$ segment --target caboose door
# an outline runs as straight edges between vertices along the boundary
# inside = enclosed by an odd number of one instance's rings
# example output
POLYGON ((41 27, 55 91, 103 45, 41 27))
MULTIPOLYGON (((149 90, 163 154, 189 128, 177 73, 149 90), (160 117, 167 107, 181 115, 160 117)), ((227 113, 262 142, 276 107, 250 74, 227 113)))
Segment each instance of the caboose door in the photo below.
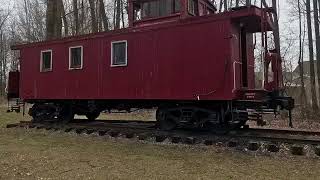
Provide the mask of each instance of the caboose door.
POLYGON ((9 72, 8 80, 7 93, 7 98, 10 99, 19 98, 19 86, 20 72, 18 71, 11 71, 13 72, 9 72))
POLYGON ((239 37, 240 43, 240 53, 241 67, 241 83, 242 87, 248 88, 248 65, 247 48, 247 33, 245 27, 241 27, 240 30, 240 39, 239 37))

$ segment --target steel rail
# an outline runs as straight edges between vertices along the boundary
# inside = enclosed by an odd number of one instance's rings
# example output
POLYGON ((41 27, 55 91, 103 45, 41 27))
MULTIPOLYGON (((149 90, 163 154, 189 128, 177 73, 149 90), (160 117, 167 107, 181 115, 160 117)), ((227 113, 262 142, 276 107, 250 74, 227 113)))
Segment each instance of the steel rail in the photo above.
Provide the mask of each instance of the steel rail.
POLYGON ((20 123, 8 125, 8 127, 23 127, 27 128, 50 129, 57 129, 69 131, 75 130, 78 134, 85 131, 94 132, 119 132, 115 134, 135 134, 139 137, 139 134, 149 134, 149 136, 161 136, 169 138, 176 137, 186 138, 191 137, 196 138, 202 141, 213 139, 217 140, 222 139, 227 140, 235 140, 260 141, 264 141, 276 143, 294 143, 299 144, 320 145, 320 132, 316 131, 288 130, 290 129, 275 129, 253 128, 243 129, 232 131, 228 133, 214 133, 209 131, 203 130, 196 130, 180 129, 172 131, 162 131, 157 129, 155 121, 101 121, 103 120, 90 122, 82 120, 76 120, 68 124, 42 123, 35 123, 28 121, 21 121, 20 123))

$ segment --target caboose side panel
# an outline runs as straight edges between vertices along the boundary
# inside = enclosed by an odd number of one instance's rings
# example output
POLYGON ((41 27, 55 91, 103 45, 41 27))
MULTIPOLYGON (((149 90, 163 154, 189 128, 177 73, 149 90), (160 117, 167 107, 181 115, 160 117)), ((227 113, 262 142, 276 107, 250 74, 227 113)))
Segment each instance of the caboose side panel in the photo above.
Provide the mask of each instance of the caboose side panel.
MULTIPOLYGON (((144 8, 160 0, 144 1, 129 1, 129 28, 111 31, 23 45, 13 46, 14 50, 21 50, 21 81, 20 94, 23 101, 34 104, 29 112, 36 122, 42 122, 47 119, 66 123, 72 121, 75 115, 85 115, 90 120, 94 120, 104 111, 118 110, 130 112, 134 108, 157 108, 156 117, 158 127, 163 130, 171 130, 176 128, 185 127, 229 129, 244 127, 249 118, 250 113, 256 115, 258 121, 263 112, 278 111, 279 108, 289 110, 289 117, 294 104, 293 98, 283 96, 282 82, 280 50, 269 49, 267 44, 261 43, 265 50, 261 57, 265 65, 264 72, 271 67, 272 79, 268 74, 264 73, 264 81, 262 89, 255 88, 254 78, 254 60, 253 33, 261 32, 261 42, 268 42, 268 31, 273 30, 272 17, 268 8, 264 9, 251 6, 236 8, 224 13, 214 14, 216 10, 212 1, 202 0, 207 6, 206 10, 199 8, 200 13, 196 10, 196 6, 189 6, 191 1, 181 0, 182 11, 174 9, 164 15, 159 14, 153 17, 159 9, 148 10, 144 8)), ((162 1, 175 6, 176 1, 162 1)))
POLYGON ((187 100, 201 99, 206 100, 221 100, 232 99, 233 80, 234 76, 230 56, 230 22, 227 18, 222 20, 202 23, 182 24, 174 27, 135 32, 123 33, 118 35, 52 44, 28 48, 22 52, 23 56, 22 78, 22 99, 28 99, 143 99, 165 99, 172 100, 176 99, 187 100), (127 50, 128 62, 127 66, 119 67, 111 67, 111 43, 117 41, 127 41, 128 51, 127 50), (69 47, 83 47, 83 69, 69 70, 69 47), (41 51, 52 50, 52 71, 46 72, 40 72, 40 57, 41 51))
MULTIPOLYGON (((222 74, 225 67, 227 71, 227 65, 221 59, 226 58, 223 54, 228 45, 225 44, 226 48, 223 48, 223 42, 228 43, 222 36, 217 35, 214 31, 220 31, 220 34, 225 33, 224 28, 225 24, 219 22, 220 26, 215 22, 214 28, 211 24, 197 24, 187 27, 179 27, 148 32, 137 34, 131 46, 128 41, 128 67, 120 68, 112 68, 109 64, 109 60, 104 63, 108 71, 104 71, 105 75, 101 76, 107 80, 103 80, 104 97, 114 99, 114 94, 118 93, 118 97, 132 98, 133 97, 139 98, 140 97, 152 99, 181 99, 194 100, 196 96, 204 94, 201 98, 208 99, 206 98, 220 97, 225 98, 222 90, 231 81, 222 81, 223 78, 228 78, 229 73, 222 74), (219 46, 211 44, 212 40, 222 42, 219 46), (121 79, 114 78, 113 76, 121 76, 121 79), (214 49, 222 48, 220 52, 214 49), (134 87, 133 91, 126 89, 134 87), (214 91, 216 93, 205 95, 214 91), (130 73, 130 78, 127 77, 130 73)), ((106 41, 106 49, 108 53, 110 48, 110 42, 106 41)), ((118 37, 112 40, 118 40, 125 39, 125 37, 118 37)), ((109 59, 110 54, 106 53, 106 59, 109 59)))
MULTIPOLYGON (((76 99, 82 96, 87 96, 87 94, 98 94, 99 81, 96 80, 98 71, 96 67, 98 64, 97 58, 94 58, 95 54, 89 55, 91 54, 84 53, 84 59, 88 59, 88 61, 83 63, 84 67, 82 70, 69 70, 69 57, 68 55, 69 47, 65 45, 55 44, 49 47, 47 46, 26 49, 27 53, 22 52, 21 78, 22 76, 21 88, 22 98, 27 100, 38 99, 56 99, 61 100, 66 98, 69 99, 76 99), (52 57, 53 61, 52 66, 52 71, 46 72, 40 72, 40 52, 48 49, 52 50, 52 57)), ((87 41, 82 43, 84 47, 90 47, 87 41)), ((73 46, 72 42, 70 46, 73 46)))

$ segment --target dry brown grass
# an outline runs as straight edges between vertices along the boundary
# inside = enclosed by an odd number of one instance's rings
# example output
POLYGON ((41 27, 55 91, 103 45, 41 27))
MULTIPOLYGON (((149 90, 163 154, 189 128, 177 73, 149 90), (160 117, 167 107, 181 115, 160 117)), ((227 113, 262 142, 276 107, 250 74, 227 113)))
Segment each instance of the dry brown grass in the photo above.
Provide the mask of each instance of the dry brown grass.
MULTIPOLYGON (((230 151, 225 151, 216 147, 207 147, 159 144, 145 144, 123 139, 112 139, 105 137, 82 136, 63 133, 38 130, 10 129, 0 128, 0 179, 318 179, 320 174, 320 164, 318 159, 305 159, 304 157, 288 158, 260 156, 251 155, 230 151)), ((21 115, 4 113, 5 109, 1 109, 1 118, 0 123, 3 128, 6 124, 24 119, 21 115)))
POLYGON ((110 113, 112 114, 107 113, 103 113, 99 118, 99 119, 104 120, 130 120, 147 121, 155 121, 155 110, 142 110, 138 111, 130 113, 110 113))
POLYGON ((255 156, 234 152, 222 151, 215 148, 207 148, 184 146, 162 145, 143 144, 124 140, 117 140, 102 138, 83 136, 69 135, 58 133, 49 133, 44 131, 8 130, 1 129, 0 136, 1 141, 0 146, 0 175, 1 179, 23 179, 27 178, 32 179, 72 179, 317 179, 320 174, 320 164, 317 160, 298 158, 293 159, 270 157, 255 156))
MULTIPOLYGON (((292 117, 294 129, 305 130, 307 130, 320 131, 320 115, 314 115, 307 117, 301 117, 301 113, 299 109, 295 109, 293 112, 293 116, 292 117)), ((289 119, 286 112, 282 112, 282 114, 275 117, 273 114, 266 115, 265 114, 263 118, 267 123, 267 125, 263 127, 268 128, 289 128, 289 119)), ((256 123, 254 122, 249 122, 250 127, 256 127, 256 123)))

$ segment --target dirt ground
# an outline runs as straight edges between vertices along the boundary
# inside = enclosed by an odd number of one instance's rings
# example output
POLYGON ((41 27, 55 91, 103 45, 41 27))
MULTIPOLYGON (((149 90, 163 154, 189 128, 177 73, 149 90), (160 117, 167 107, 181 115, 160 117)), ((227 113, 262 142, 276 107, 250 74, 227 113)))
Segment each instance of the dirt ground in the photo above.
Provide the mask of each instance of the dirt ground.
MULTIPOLYGON (((319 179, 320 171, 320 159, 307 159, 304 157, 296 157, 292 158, 273 156, 261 156, 232 151, 227 151, 214 147, 203 147, 193 146, 140 143, 123 139, 113 139, 105 137, 95 137, 91 136, 70 134, 40 130, 8 129, 2 128, 8 123, 12 123, 24 119, 28 119, 14 113, 10 114, 5 113, 5 109, 1 107, 0 132, 0 179, 319 179)), ((142 115, 143 118, 149 117, 149 113, 142 115)), ((119 119, 126 115, 117 115, 119 119)))
MULTIPOLYGON (((300 113, 298 109, 293 110, 292 120, 294 128, 294 129, 318 131, 320 131, 320 119, 318 115, 311 115, 311 117, 307 118, 302 118, 300 113)), ((289 119, 287 116, 287 112, 282 112, 282 114, 276 116, 273 114, 264 115, 263 119, 266 121, 266 126, 263 127, 265 128, 281 128, 288 129, 289 127, 289 119)), ((248 123, 251 127, 253 126, 257 127, 255 122, 250 122, 248 123)))

